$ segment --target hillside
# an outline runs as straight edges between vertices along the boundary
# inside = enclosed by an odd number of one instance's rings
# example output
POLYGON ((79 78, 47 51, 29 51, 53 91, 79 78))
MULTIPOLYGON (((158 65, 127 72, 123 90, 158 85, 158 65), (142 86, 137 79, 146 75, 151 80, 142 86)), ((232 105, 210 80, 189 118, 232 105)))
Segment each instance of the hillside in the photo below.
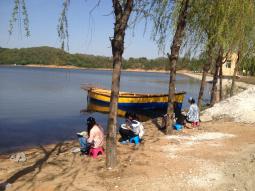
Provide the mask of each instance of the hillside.
POLYGON ((36 47, 32 48, 11 49, 1 48, 0 51, 0 64, 9 64, 26 65, 30 64, 51 65, 49 64, 56 65, 71 65, 91 68, 89 67, 98 68, 106 68, 111 67, 111 62, 110 58, 100 56, 96 56, 77 54, 71 54, 64 51, 60 49, 49 47, 36 47))
MULTIPOLYGON (((112 68, 112 58, 110 57, 89 55, 83 54, 71 54, 60 49, 44 46, 46 47, 37 47, 16 49, 0 48, 0 65, 14 65, 12 64, 21 65, 35 64, 46 65, 57 65, 61 66, 65 65, 69 65, 88 68, 112 68)), ((164 57, 153 59, 148 59, 144 57, 138 58, 132 58, 124 59, 123 64, 123 69, 134 69, 157 70, 168 70, 169 68, 168 59, 164 57)), ((186 58, 181 58, 178 65, 179 69, 183 69, 183 68, 195 70, 199 70, 201 68, 202 62, 199 60, 192 59, 191 61, 186 58)))

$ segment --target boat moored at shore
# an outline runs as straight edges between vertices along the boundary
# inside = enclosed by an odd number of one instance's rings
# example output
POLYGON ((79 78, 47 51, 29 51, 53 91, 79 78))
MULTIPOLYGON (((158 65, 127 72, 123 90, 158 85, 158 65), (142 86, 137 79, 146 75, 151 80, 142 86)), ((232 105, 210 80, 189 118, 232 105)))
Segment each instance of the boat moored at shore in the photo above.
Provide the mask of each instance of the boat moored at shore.
MULTIPOLYGON (((168 94, 147 94, 139 93, 123 92, 119 92, 118 107, 121 108, 145 109, 165 109, 167 108, 168 100, 168 94)), ((97 101, 101 103, 108 104, 110 103, 111 92, 110 90, 94 87, 83 87, 81 88, 87 91, 88 91, 88 99, 90 99, 94 101, 97 101)), ((175 94, 174 102, 175 108, 181 109, 182 107, 182 103, 184 99, 186 93, 184 92, 179 92, 175 94)))

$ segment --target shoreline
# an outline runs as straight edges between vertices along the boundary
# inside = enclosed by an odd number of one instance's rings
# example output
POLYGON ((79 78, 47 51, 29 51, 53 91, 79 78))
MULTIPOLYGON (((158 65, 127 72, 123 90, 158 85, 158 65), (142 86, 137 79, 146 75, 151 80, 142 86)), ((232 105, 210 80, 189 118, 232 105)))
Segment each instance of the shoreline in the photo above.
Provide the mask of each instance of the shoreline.
MULTIPOLYGON (((113 69, 101 68, 87 68, 72 66, 68 66, 48 65, 15 65, 17 66, 11 65, 4 65, 2 66, 19 67, 27 67, 44 68, 63 69, 73 69, 92 70, 102 70, 109 71, 113 69)), ((202 74, 200 73, 195 73, 191 71, 185 70, 180 70, 176 73, 179 74, 184 75, 190 77, 194 79, 201 80, 202 76, 202 74)), ((15 151, 0 153, 0 156, 3 156, 18 152, 21 152, 29 150, 38 148, 38 145, 32 145, 30 146, 26 146, 16 149, 14 149, 15 151)), ((134 72, 150 72, 163 73, 167 73, 167 71, 159 70, 153 70, 133 69, 128 69, 124 70, 124 69, 121 71, 134 72)), ((248 88, 248 86, 253 86, 249 84, 241 82, 236 82, 237 84, 237 86, 248 88), (245 85, 240 85, 240 84, 244 84, 245 85)), ((55 145, 58 143, 56 142, 52 142, 54 143, 50 143, 43 145, 47 147, 48 146, 55 145)), ((212 80, 212 76, 208 76, 207 78, 207 82, 212 80)), ((71 140, 65 140, 68 141, 75 141, 75 139, 71 140)), ((225 81, 230 81, 227 79, 225 79, 225 81)))
MULTIPOLYGON (((112 69, 108 68, 90 68, 80 67, 69 65, 47 65, 33 64, 29 64, 27 65, 2 65, 2 66, 15 67, 40 68, 60 69, 74 70, 76 69, 79 70, 90 70, 112 71, 112 69)), ((195 73, 191 71, 184 69, 180 70, 179 69, 176 73, 190 77, 194 79, 201 80, 202 78, 202 73, 195 73)), ((129 72, 143 72, 156 73, 169 74, 169 71, 163 70, 154 70, 136 69, 123 69, 120 71, 129 72)), ((208 82, 212 81, 212 77, 209 73, 206 81, 208 82)), ((1 64, 0 66, 1 67, 1 64)))
MULTIPOLYGON (((112 71, 112 69, 108 68, 88 68, 75 66, 69 65, 44 65, 38 64, 18 65, 11 65, 5 64, 7 65, 0 65, 1 68, 1 66, 6 67, 18 67, 37 68, 44 68, 59 69, 76 70, 74 69, 81 70, 95 70, 108 71, 112 71)), ((201 81, 202 79, 202 73, 200 72, 194 72, 186 69, 182 69, 175 72, 178 74, 179 74, 187 76, 201 81)), ((156 73, 160 73, 169 74, 169 71, 163 70, 154 70, 136 69, 123 69, 120 71, 129 72, 143 72, 156 73)), ((255 83, 255 82, 251 83, 243 81, 236 81, 237 85, 241 87, 246 87, 255 83)), ((223 85, 229 84, 230 81, 232 81, 232 77, 228 78, 223 78, 223 85)), ((213 80, 213 76, 211 74, 207 74, 206 81, 208 83, 209 83, 213 80)), ((245 76, 240 76, 243 77, 247 77, 245 76)))
MULTIPOLYGON (((33 64, 30 64, 26 65, 3 65, 1 66, 16 67, 23 67, 44 68, 61 69, 71 69, 88 70, 97 70, 110 71, 113 69, 107 68, 90 68, 80 67, 69 65, 45 65, 33 64)), ((168 73, 168 71, 162 70, 152 70, 136 69, 122 69, 122 71, 133 72, 144 72, 161 73, 168 73)))
MULTIPOLYGON (((86 70, 97 70, 108 71, 112 71, 112 69, 108 68, 88 68, 75 66, 69 65, 49 65, 33 64, 30 64, 26 65, 2 65, 2 66, 15 67, 19 67, 38 68, 42 68, 61 69, 67 69, 73 70, 71 69, 86 70)), ((188 76, 195 79, 201 80, 201 77, 202 73, 195 73, 191 71, 184 69, 177 71, 177 74, 188 76)), ((120 71, 131 72, 144 72, 157 73, 161 73, 168 74, 169 72, 170 71, 162 70, 155 70, 137 69, 123 69, 120 71)), ((207 78, 207 82, 212 80, 211 75, 208 74, 207 78), (209 77, 209 80, 208 79, 209 77)), ((1 67, 1 64, 0 66, 1 67)))
MULTIPOLYGON (((86 68, 68 65, 67 66, 51 65, 40 65, 33 64, 29 65, 0 65, 1 68, 1 66, 6 67, 13 67, 32 68, 42 68, 59 69, 63 69, 70 70, 74 69, 83 70, 107 71, 111 71, 113 69, 101 68, 86 68)), ((35 149, 37 149, 40 147, 37 145, 31 145, 22 147, 15 149, 12 150, 14 151, 0 152, 0 156, 7 156, 11 154, 19 152, 23 152, 35 149)), ((167 71, 161 70, 152 70, 134 69, 124 69, 121 71, 130 72, 142 72, 161 73, 167 73, 167 71)), ((186 70, 181 70, 176 72, 179 74, 180 74, 188 76, 192 78, 196 78, 193 76, 192 77, 192 72, 188 73, 190 72, 186 70)), ((52 143, 45 144, 43 145, 47 147, 50 146, 55 145, 58 143, 56 142, 52 142, 52 143)), ((65 140, 68 141, 75 141, 75 139, 73 140, 65 140)))

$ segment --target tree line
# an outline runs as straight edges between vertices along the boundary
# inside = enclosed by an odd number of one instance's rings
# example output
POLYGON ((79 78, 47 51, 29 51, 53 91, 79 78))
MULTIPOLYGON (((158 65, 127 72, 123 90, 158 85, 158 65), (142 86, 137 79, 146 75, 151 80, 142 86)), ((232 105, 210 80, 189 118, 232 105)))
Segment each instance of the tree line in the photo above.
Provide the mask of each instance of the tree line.
MULTIPOLYGON (((0 65, 27 65, 31 64, 40 65, 55 65, 64 66, 68 65, 87 68, 110 69, 112 68, 112 57, 100 56, 91 55, 83 54, 72 54, 58 48, 48 47, 37 47, 16 49, 0 48, 0 65)), ((128 59, 123 59, 123 69, 131 69, 154 70, 162 70, 169 71, 169 66, 168 61, 166 57, 161 57, 153 59, 149 59, 145 57, 135 58, 131 57, 128 59)), ((194 58, 190 59, 186 57, 184 57, 179 60, 178 69, 184 69, 196 71, 202 71, 202 59, 198 58, 194 58)))

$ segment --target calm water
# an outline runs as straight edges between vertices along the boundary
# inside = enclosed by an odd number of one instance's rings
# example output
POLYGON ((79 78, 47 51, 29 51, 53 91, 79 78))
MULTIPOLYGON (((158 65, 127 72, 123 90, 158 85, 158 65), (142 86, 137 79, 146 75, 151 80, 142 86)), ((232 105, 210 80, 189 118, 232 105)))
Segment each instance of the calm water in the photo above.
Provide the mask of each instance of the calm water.
MULTIPOLYGON (((84 129, 85 119, 89 116, 93 116, 105 127, 107 123, 107 115, 102 113, 94 112, 90 112, 80 113, 80 110, 87 108, 87 97, 86 92, 80 89, 80 85, 84 83, 94 84, 106 88, 110 88, 111 82, 111 71, 79 70, 52 69, 42 68, 9 67, 0 67, 0 153, 12 151, 20 148, 43 144, 53 143, 65 140, 76 139, 75 133, 84 129)), ((168 74, 154 73, 126 72, 122 72, 121 85, 121 90, 144 93, 166 93, 168 90, 168 74)), ((177 91, 187 91, 184 107, 187 107, 187 97, 192 96, 197 97, 199 86, 199 81, 182 75, 177 75, 177 91)), ((121 123, 123 119, 119 118, 117 122, 121 123)), ((154 111, 153 115, 158 115, 154 111)))

